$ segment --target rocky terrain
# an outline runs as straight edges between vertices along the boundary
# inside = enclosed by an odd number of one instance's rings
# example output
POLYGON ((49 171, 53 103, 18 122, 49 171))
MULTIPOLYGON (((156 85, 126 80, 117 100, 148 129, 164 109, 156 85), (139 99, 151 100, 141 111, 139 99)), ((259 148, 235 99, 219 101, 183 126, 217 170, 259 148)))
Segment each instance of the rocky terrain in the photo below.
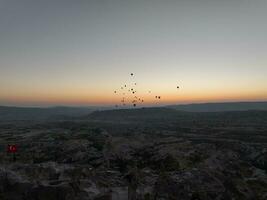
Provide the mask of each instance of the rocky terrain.
POLYGON ((182 200, 267 200, 267 111, 250 111, 207 113, 192 113, 163 108, 100 111, 81 117, 77 117, 71 120, 57 119, 43 121, 25 120, 0 121, 0 200, 71 200, 130 199, 147 200, 151 199, 182 200), (7 144, 16 144, 18 149, 15 155, 7 152, 7 144))

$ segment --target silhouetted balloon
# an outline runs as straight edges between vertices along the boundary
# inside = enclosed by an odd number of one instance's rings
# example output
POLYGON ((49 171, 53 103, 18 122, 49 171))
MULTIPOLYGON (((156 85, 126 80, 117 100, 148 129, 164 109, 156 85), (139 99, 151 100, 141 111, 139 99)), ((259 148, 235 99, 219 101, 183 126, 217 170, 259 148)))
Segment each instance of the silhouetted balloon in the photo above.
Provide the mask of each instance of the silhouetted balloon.
MULTIPOLYGON (((114 93, 122 94, 120 102, 123 102, 118 104, 114 106, 117 107, 124 105, 123 106, 127 105, 127 103, 132 103, 133 106, 136 107, 139 101, 140 102, 144 102, 144 99, 141 99, 139 96, 138 98, 139 94, 138 92, 138 96, 125 96, 127 95, 126 92, 127 90, 133 94, 137 93, 136 88, 135 88, 137 84, 135 81, 133 88, 132 87, 131 89, 129 84, 127 88, 127 84, 129 83, 122 85, 121 86, 122 91, 125 87, 125 91, 121 92, 120 93, 119 88, 117 92, 115 89, 114 93), (128 99, 125 99, 126 98, 128 99)), ((161 96, 155 96, 156 99, 161 99, 161 96)), ((177 85, 177 89, 180 89, 180 87, 181 86, 177 85)), ((152 91, 150 90, 148 90, 148 93, 152 93, 152 91)), ((134 76, 134 73, 130 73, 131 76, 134 76)))

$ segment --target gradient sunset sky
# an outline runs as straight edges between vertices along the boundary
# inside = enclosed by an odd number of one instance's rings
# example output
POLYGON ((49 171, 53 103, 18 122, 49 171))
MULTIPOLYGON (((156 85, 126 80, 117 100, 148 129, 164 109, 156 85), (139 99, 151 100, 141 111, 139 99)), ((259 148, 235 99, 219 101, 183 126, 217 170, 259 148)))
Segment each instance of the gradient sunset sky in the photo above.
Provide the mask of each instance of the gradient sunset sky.
POLYGON ((165 104, 201 102, 244 101, 267 101, 267 0, 140 0, 4 0, 0 0, 0 105, 35 106, 60 105, 74 105, 78 106, 93 105, 107 105, 116 103, 119 99, 118 95, 114 95, 114 91, 126 84, 138 83, 137 88, 139 94, 145 99, 147 104, 159 103, 154 100, 154 94, 162 96, 160 103, 165 104), (177 84, 182 88, 177 91, 177 84), (130 77, 130 73, 134 73, 134 77, 130 77), (148 94, 148 90, 152 91, 152 95, 148 94))

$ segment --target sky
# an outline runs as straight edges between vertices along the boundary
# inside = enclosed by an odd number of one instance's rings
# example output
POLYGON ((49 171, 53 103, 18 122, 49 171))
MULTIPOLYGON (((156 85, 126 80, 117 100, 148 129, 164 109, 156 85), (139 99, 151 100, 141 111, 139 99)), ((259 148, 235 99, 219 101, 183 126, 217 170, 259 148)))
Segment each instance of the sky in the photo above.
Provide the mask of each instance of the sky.
POLYGON ((108 105, 117 104, 121 98, 121 93, 114 94, 115 89, 121 92, 120 87, 125 84, 132 87, 135 82, 138 95, 144 99, 146 104, 173 104, 203 102, 254 101, 267 101, 267 0, 261 0, 131 0, 33 0, 0 0, 0 105, 35 106, 64 105, 80 106, 93 105, 108 105), (155 100, 155 95, 161 95, 161 100, 155 100), (134 76, 129 75, 134 72, 134 76))

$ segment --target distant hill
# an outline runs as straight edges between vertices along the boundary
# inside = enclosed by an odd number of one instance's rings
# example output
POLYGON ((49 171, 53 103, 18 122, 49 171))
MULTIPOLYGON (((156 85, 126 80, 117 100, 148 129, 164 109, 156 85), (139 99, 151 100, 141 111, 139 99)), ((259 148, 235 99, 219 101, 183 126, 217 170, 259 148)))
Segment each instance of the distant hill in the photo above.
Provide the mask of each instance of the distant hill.
POLYGON ((84 107, 53 107, 45 108, 25 107, 16 107, 0 106, 0 120, 40 120, 59 119, 63 119, 69 117, 76 117, 80 116, 87 115, 93 111, 97 110, 97 108, 95 107, 88 107, 90 108, 84 107))
POLYGON ((73 119, 71 118, 80 119, 106 120, 110 121, 119 120, 139 121, 153 119, 153 120, 172 119, 191 116, 188 112, 196 113, 201 112, 217 112, 240 111, 267 111, 267 102, 239 102, 235 103, 210 103, 198 104, 176 105, 171 105, 171 106, 152 108, 154 107, 139 109, 119 109, 109 110, 112 108, 106 107, 50 107, 46 108, 28 107, 16 107, 0 106, 0 120, 50 120, 73 119))
POLYGON ((111 110, 97 111, 93 112, 87 116, 80 117, 81 120, 86 120, 90 122, 100 123, 103 128, 103 123, 116 124, 122 124, 126 126, 132 126, 132 125, 141 127, 142 126, 154 128, 164 127, 163 128, 170 127, 168 128, 177 127, 190 127, 201 124, 204 127, 210 127, 215 125, 213 124, 231 124, 237 126, 240 124, 250 125, 248 124, 266 124, 267 118, 267 110, 260 110, 238 111, 211 112, 194 112, 180 111, 175 109, 162 107, 161 108, 157 107, 158 108, 150 108, 128 109, 117 109, 111 110))
POLYGON ((210 103, 196 104, 178 105, 174 105, 168 106, 166 107, 182 111, 193 112, 216 112, 235 111, 239 111, 258 110, 267 110, 267 102, 236 102, 232 103, 210 103))
POLYGON ((151 107, 149 108, 129 109, 118 109, 112 110, 96 111, 92 113, 88 116, 89 119, 106 120, 116 121, 119 120, 136 120, 140 121, 146 119, 162 119, 163 117, 168 118, 172 118, 177 116, 177 113, 182 113, 175 110, 168 108, 163 107, 159 107, 155 108, 151 107))

